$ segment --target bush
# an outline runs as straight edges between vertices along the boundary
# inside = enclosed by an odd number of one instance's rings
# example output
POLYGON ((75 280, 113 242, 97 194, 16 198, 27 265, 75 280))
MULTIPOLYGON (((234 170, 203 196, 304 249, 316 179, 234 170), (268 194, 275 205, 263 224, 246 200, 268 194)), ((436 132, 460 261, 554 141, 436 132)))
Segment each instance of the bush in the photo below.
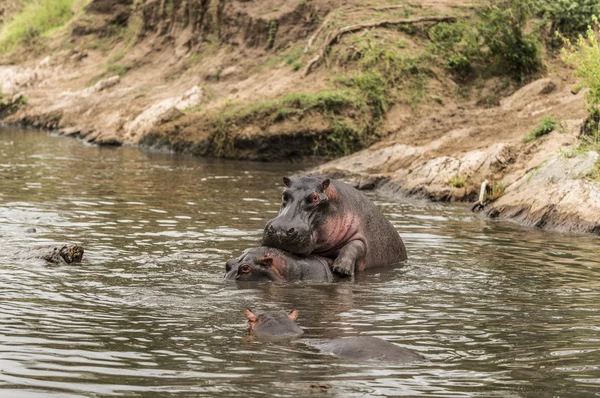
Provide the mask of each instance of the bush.
MULTIPOLYGON (((600 118, 600 42, 592 26, 589 25, 585 36, 581 34, 574 45, 569 39, 563 38, 565 45, 562 51, 562 58, 565 63, 575 68, 574 75, 582 80, 578 85, 578 89, 586 88, 589 89, 585 94, 587 110, 592 118, 600 118)), ((595 16, 591 18, 596 29, 600 29, 600 24, 595 16)))
POLYGON ((72 16, 72 8, 75 0, 34 0, 27 3, 22 11, 18 14, 4 27, 0 33, 0 52, 7 52, 12 50, 24 43, 31 43, 44 34, 65 24, 72 16))
POLYGON ((539 71, 543 68, 539 41, 533 35, 524 32, 527 20, 537 9, 531 1, 523 0, 504 0, 479 10, 480 18, 478 29, 485 44, 489 49, 490 55, 496 58, 498 63, 510 74, 515 78, 522 81, 528 76, 539 71))
POLYGON ((571 37, 579 33, 583 33, 587 30, 588 23, 594 15, 600 15, 600 2, 597 0, 540 0, 541 13, 544 19, 550 25, 551 33, 557 32, 566 36, 571 37))
POLYGON ((433 52, 438 55, 442 56, 446 61, 446 67, 460 74, 464 74, 470 70, 473 62, 480 55, 481 47, 476 29, 467 22, 460 21, 455 23, 441 23, 437 24, 430 29, 429 34, 433 44, 433 52))
POLYGON ((531 131, 528 135, 523 138, 523 142, 527 143, 536 139, 542 136, 546 135, 555 130, 557 126, 557 122, 555 118, 551 115, 547 115, 542 118, 538 121, 538 126, 531 131))

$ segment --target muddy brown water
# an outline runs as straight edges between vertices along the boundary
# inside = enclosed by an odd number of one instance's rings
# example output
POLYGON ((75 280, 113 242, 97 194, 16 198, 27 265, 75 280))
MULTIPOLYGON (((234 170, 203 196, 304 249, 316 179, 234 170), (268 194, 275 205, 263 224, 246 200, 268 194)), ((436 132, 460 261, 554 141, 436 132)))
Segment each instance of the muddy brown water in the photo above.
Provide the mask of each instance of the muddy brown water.
POLYGON ((600 241, 594 237, 544 233, 502 222, 484 220, 467 213, 467 207, 396 199, 369 194, 402 234, 411 259, 406 267, 365 273, 354 283, 239 286, 223 282, 224 261, 258 242, 263 224, 277 212, 281 175, 297 171, 299 166, 197 159, 158 153, 145 153, 134 148, 101 148, 31 130, 1 128, 0 141, 0 397, 86 397, 306 396, 310 394, 337 396, 587 396, 600 394, 600 241), (358 335, 378 336, 426 355, 428 362, 409 365, 349 362, 324 355, 301 343, 305 339, 358 335), (298 309, 305 334, 299 341, 265 342, 247 337, 242 311, 244 305, 257 309, 298 309), (66 241, 83 243, 87 250, 83 267, 46 268, 41 261, 20 259, 19 253, 34 245, 66 241))

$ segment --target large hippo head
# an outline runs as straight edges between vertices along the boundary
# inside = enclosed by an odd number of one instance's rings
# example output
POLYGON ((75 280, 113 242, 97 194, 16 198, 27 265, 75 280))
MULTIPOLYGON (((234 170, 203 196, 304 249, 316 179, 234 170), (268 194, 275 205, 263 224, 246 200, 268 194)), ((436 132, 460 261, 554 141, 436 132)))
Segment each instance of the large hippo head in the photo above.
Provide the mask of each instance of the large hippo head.
POLYGON ((282 272, 283 267, 285 267, 283 256, 278 255, 279 250, 265 247, 259 247, 257 248, 251 248, 244 251, 241 256, 235 259, 228 260, 225 267, 226 271, 225 279, 239 281, 270 282, 285 282, 282 272))
POLYGON ((300 335, 304 333, 303 331, 295 322, 298 316, 298 310, 293 310, 287 314, 285 311, 268 311, 260 313, 255 313, 247 307, 244 311, 244 315, 248 322, 248 327, 249 331, 258 337, 267 338, 288 338, 300 335))
POLYGON ((315 232, 326 220, 331 197, 335 195, 335 190, 330 184, 330 180, 321 176, 303 176, 293 181, 286 177, 283 178, 285 188, 282 195, 282 200, 278 216, 267 223, 263 234, 262 245, 274 247, 298 254, 311 254, 315 246, 315 232))

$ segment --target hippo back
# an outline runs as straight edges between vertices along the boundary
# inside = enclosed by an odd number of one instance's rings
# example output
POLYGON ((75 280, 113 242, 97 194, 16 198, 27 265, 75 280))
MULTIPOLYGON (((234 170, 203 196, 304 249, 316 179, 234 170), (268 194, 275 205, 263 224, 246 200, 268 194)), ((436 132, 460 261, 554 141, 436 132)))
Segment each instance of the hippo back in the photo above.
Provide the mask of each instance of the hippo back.
POLYGON ((400 347, 385 340, 379 338, 367 336, 352 337, 313 342, 309 344, 318 349, 323 353, 328 353, 348 360, 363 361, 375 360, 388 362, 405 363, 424 361, 424 357, 413 351, 400 347))

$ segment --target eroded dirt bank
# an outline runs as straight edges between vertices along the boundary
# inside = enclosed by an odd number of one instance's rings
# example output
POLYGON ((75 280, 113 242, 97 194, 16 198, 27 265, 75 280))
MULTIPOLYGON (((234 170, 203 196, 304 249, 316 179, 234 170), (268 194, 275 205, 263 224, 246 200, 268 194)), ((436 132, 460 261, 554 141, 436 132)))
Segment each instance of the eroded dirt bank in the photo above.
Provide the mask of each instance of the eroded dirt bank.
MULTIPOLYGON (((13 53, 0 68, 2 95, 0 114, 4 121, 52 129, 99 144, 144 146, 199 155, 268 161, 312 156, 338 158, 313 170, 349 180, 362 189, 381 189, 395 195, 416 196, 439 201, 476 201, 482 181, 489 180, 494 200, 483 213, 542 228, 600 234, 598 164, 597 153, 576 150, 580 127, 585 117, 583 93, 572 93, 576 82, 569 71, 553 60, 526 85, 493 73, 474 80, 441 67, 448 54, 441 52, 434 30, 438 23, 459 21, 473 14, 471 3, 450 0, 411 3, 389 2, 370 6, 358 1, 294 0, 244 1, 202 0, 94 0, 77 3, 70 21, 42 43, 13 53), (525 144, 523 140, 544 115, 552 115, 559 126, 549 134, 525 144)), ((19 1, 13 1, 3 14, 6 21, 21 8, 19 1)))

